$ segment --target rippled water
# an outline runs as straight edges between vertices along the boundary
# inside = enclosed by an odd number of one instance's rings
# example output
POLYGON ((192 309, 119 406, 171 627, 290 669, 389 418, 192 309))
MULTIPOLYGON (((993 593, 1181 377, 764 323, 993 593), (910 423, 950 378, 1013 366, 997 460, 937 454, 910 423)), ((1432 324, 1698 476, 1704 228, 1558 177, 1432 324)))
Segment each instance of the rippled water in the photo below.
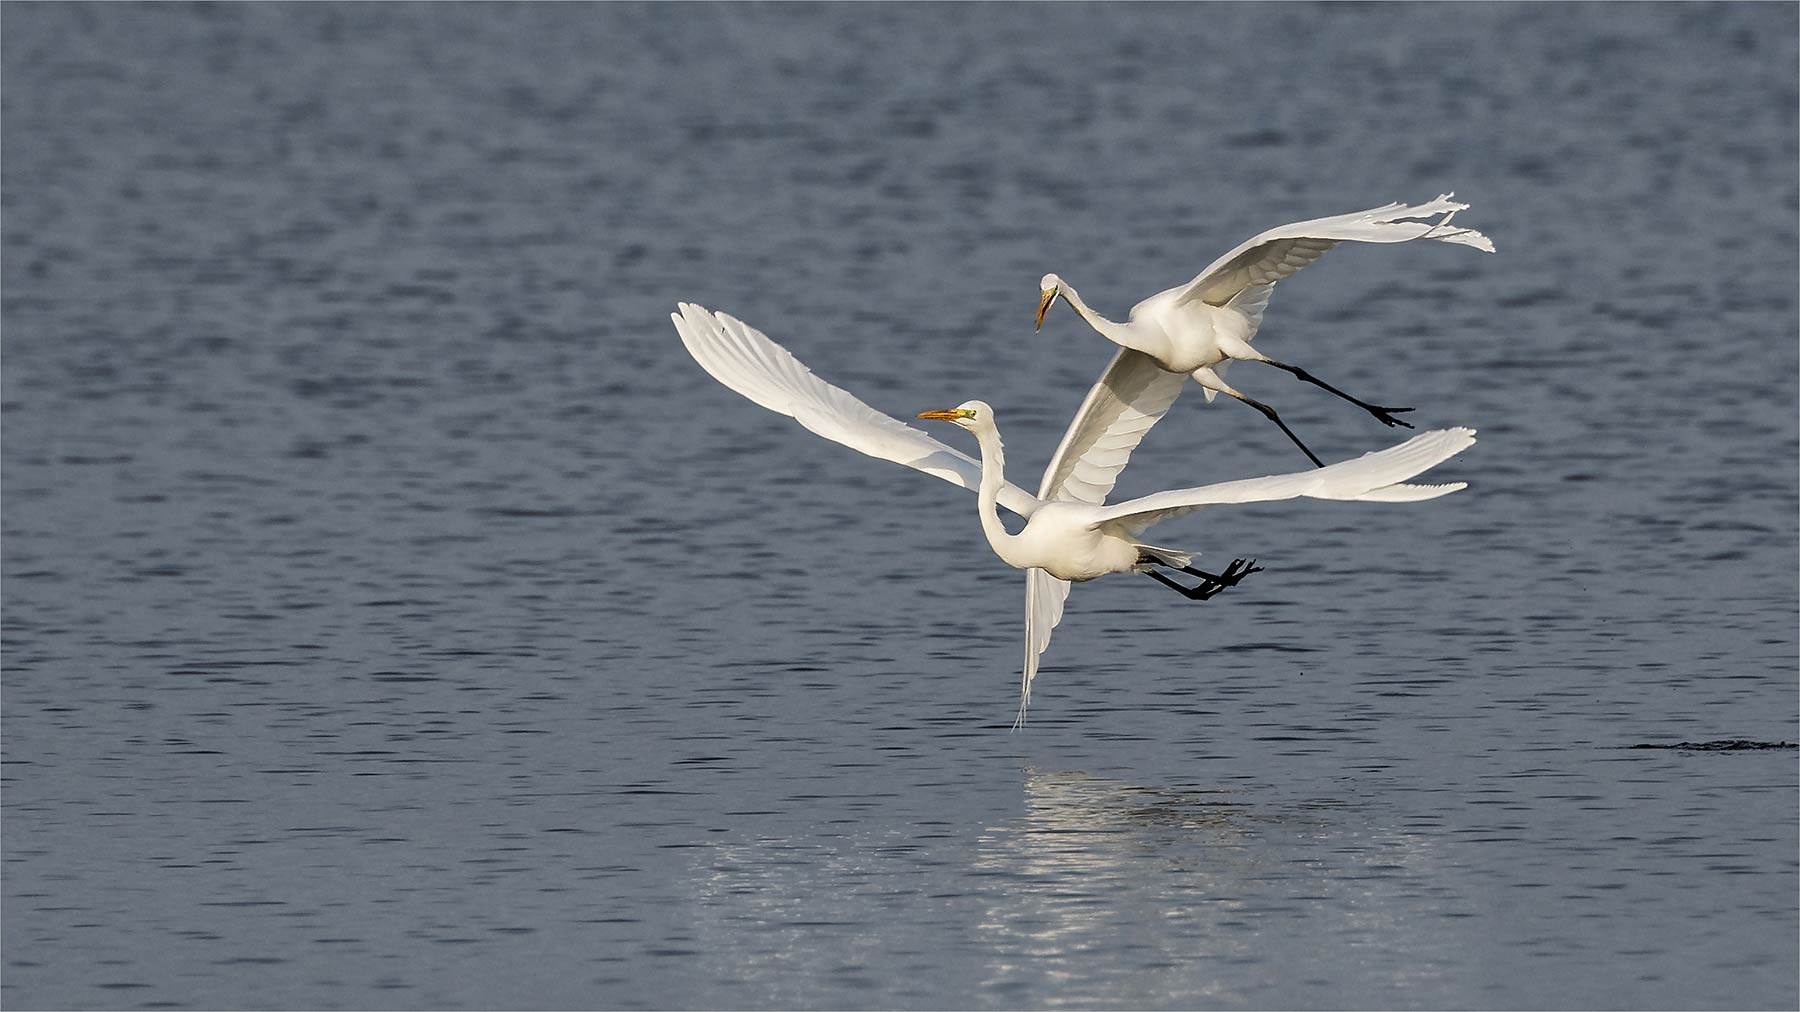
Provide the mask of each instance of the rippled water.
MULTIPOLYGON (((1796 14, 1793 6, 159 6, 6 4, 3 47, 4 499, 4 1000, 11 1007, 1794 1007, 1797 768, 1794 751, 1633 747, 1796 739, 1796 14), (1110 351, 1061 310, 1033 337, 1036 278, 1054 268, 1114 315, 1268 225, 1455 189, 1501 249, 1344 248, 1280 289, 1260 340, 1347 389, 1483 435, 1440 474, 1472 489, 1422 506, 1290 503, 1204 513, 1158 531, 1168 543, 1260 559, 1268 571, 1204 606, 1126 577, 1078 587, 1040 676, 1029 728, 1011 735, 1023 582, 987 552, 965 492, 825 443, 712 383, 684 354, 665 315, 682 298, 740 315, 893 414, 985 397, 1003 413, 1015 470, 1040 463, 1110 351)), ((1254 412, 1189 395, 1145 443, 1121 494, 1301 467, 1305 461, 1254 412)), ((1272 403, 1327 458, 1394 441, 1365 415, 1274 371, 1239 365, 1232 381, 1272 403)))

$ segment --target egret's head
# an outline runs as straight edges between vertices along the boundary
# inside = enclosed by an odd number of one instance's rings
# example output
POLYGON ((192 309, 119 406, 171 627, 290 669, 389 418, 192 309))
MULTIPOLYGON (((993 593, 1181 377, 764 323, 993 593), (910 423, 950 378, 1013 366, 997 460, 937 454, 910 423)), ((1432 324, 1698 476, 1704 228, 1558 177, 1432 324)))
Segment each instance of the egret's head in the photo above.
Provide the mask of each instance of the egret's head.
POLYGON ((966 429, 973 429, 978 422, 992 422, 992 409, 987 403, 977 400, 967 401, 955 408, 942 410, 932 410, 919 413, 916 417, 923 419, 947 421, 966 429))
POLYGON ((1042 323, 1048 310, 1061 293, 1062 281, 1056 274, 1052 273, 1043 276, 1040 282, 1040 301, 1037 312, 1036 321, 1036 328, 1041 330, 1042 323))

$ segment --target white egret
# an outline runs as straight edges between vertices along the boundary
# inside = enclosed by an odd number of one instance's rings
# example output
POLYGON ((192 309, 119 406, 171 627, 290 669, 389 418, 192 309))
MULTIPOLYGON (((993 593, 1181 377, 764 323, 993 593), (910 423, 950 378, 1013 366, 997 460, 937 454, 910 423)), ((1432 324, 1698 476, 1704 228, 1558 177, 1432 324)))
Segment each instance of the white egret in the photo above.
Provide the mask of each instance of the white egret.
MULTIPOLYGON (((953 409, 923 412, 919 417, 949 421, 974 433, 980 452, 979 462, 826 382, 763 333, 732 317, 683 302, 671 317, 689 352, 713 378, 765 408, 791 417, 816 434, 874 457, 894 461, 977 492, 981 525, 993 550, 1006 564, 1027 570, 1026 642, 1019 718, 1022 722, 1040 657, 1060 616, 1071 583, 1111 573, 1142 572, 1194 600, 1206 600, 1259 568, 1240 559, 1216 574, 1193 568, 1194 552, 1145 544, 1137 539, 1152 525, 1209 505, 1279 500, 1297 497, 1388 502, 1422 501, 1463 489, 1464 483, 1417 485, 1403 482, 1464 450, 1474 442, 1472 429, 1429 431, 1395 447, 1311 471, 1162 492, 1112 506, 1100 505, 1139 439, 1174 399, 1166 374, 1152 368, 1115 371, 1114 380, 1143 379, 1141 384, 1096 385, 1085 400, 1045 475, 1042 492, 1034 496, 1005 479, 1003 450, 992 407, 972 400, 953 409), (1027 520, 1019 534, 1008 533, 996 513, 1001 506, 1027 520), (1178 570, 1201 578, 1198 585, 1186 588, 1160 570, 1178 570)), ((1175 391, 1186 378, 1174 375, 1175 391)))
POLYGON ((1324 466, 1269 405, 1249 397, 1225 383, 1223 373, 1231 360, 1254 361, 1277 367, 1361 407, 1388 426, 1413 426, 1394 415, 1412 408, 1384 407, 1355 398, 1299 367, 1267 357, 1251 347, 1274 285, 1310 264, 1341 241, 1396 243, 1422 239, 1462 244, 1493 253, 1493 243, 1479 231, 1449 225, 1455 213, 1468 207, 1445 194, 1426 204, 1412 206, 1396 203, 1363 211, 1289 224, 1265 231, 1220 257, 1190 282, 1149 297, 1133 307, 1125 324, 1108 320, 1089 308, 1075 289, 1053 272, 1041 278, 1037 325, 1040 330, 1049 308, 1060 298, 1096 331, 1125 350, 1108 369, 1135 368, 1134 356, 1148 356, 1162 369, 1189 375, 1205 389, 1208 402, 1222 392, 1254 408, 1276 424, 1316 465, 1324 466), (1435 223, 1411 220, 1441 215, 1435 223))

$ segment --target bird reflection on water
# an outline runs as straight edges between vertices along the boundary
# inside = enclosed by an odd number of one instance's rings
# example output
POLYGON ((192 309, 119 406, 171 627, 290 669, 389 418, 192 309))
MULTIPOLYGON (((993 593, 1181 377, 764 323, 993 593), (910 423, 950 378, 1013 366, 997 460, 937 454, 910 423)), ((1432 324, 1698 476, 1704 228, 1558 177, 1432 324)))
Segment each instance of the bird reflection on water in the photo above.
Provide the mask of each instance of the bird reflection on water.
POLYGON ((1055 993, 1048 1004, 1078 1001, 1100 982, 1092 977, 1090 953, 1101 946, 1135 948, 1143 982, 1163 993, 1133 995, 1149 1005, 1173 1000, 1210 1005, 1240 1003, 1243 999, 1223 977, 1206 973, 1205 962, 1250 957, 1251 934, 1210 931, 1211 941, 1199 952, 1189 927, 1201 920, 1217 921, 1235 916, 1243 901, 1229 885, 1255 873, 1258 861, 1248 824, 1267 819, 1222 790, 1135 787, 1082 772, 1055 772, 1026 768, 1024 781, 1025 815, 982 833, 977 866, 1015 875, 1018 887, 987 908, 979 928, 996 941, 989 985, 1002 988, 1040 976, 1055 993), (1117 916, 1120 904, 1135 910, 1161 908, 1160 915, 1129 923, 1117 916), (1166 840, 1185 837, 1183 846, 1170 848, 1166 840))
POLYGON ((1016 872, 1015 888, 989 907, 980 929, 995 938, 992 983, 1027 981, 1042 975, 1057 991, 1043 996, 1046 1004, 1116 1003, 1139 1006, 1211 1006, 1256 1003, 1270 976, 1227 971, 1226 967, 1270 961, 1270 949, 1293 952, 1292 936, 1318 938, 1318 960, 1277 970, 1319 979, 1321 1001, 1329 1000, 1329 980, 1346 989, 1360 976, 1350 952, 1397 949, 1409 973, 1383 983, 1392 996, 1433 978, 1452 961, 1438 957, 1462 932, 1445 933, 1441 918, 1403 922, 1433 857, 1431 845, 1419 836, 1386 833, 1344 806, 1304 804, 1273 808, 1235 791, 1191 786, 1150 787, 1127 784, 1083 772, 1052 772, 1027 768, 1024 783, 1026 814, 982 834, 979 866, 1016 872), (1094 960, 1091 954, 1122 949, 1134 953, 1128 960, 1094 960), (1271 947, 1270 934, 1290 939, 1271 947))
POLYGON ((1021 771, 1022 811, 970 832, 947 824, 919 823, 915 833, 837 827, 706 848, 692 880, 694 940, 704 974, 768 1005, 792 1003, 824 986, 836 1004, 856 1004, 873 988, 900 1006, 959 987, 973 1005, 1232 1006, 1272 1000, 1273 986, 1328 1002, 1331 993, 1403 996, 1414 986, 1438 982, 1472 944, 1457 902, 1441 888, 1446 869, 1428 839, 1371 825, 1362 810, 1338 804, 1268 803, 1232 788, 1133 785, 1083 771, 1054 771, 1025 766, 1021 771), (943 858, 963 843, 967 866, 950 879, 975 888, 946 891, 943 858), (954 971, 932 966, 929 954, 947 943, 969 954, 954 971), (1318 954, 1299 967, 1286 957, 1297 950, 1318 954), (1237 968, 1264 961, 1272 972, 1247 974, 1237 968))

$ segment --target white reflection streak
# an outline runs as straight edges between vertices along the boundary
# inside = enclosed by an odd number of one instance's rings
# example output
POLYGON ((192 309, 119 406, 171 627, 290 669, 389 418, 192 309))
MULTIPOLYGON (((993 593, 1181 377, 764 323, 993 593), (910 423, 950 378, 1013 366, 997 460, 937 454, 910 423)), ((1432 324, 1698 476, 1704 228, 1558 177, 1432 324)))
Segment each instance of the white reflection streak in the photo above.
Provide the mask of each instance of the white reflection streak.
POLYGON ((995 941, 989 986, 1036 979, 1048 985, 1045 1004, 1090 1004, 1096 997, 1161 1004, 1174 997, 1185 1004, 1235 1003, 1243 998, 1204 969, 1212 960, 1249 954, 1250 933, 1206 932, 1207 952, 1191 951, 1197 932, 1179 925, 1202 915, 1217 920, 1242 906, 1236 890, 1225 888, 1250 876, 1258 866, 1240 824, 1250 818, 1222 792, 1179 792, 1136 787, 1080 772, 1047 772, 1026 768, 1024 786, 1026 815, 1009 824, 992 828, 981 836, 978 867, 1013 876, 987 909, 980 932, 995 941), (1155 838, 1170 833, 1183 837, 1177 858, 1155 838), (1134 973, 1118 959, 1120 949, 1132 949, 1129 963, 1146 969, 1134 973))
POLYGON ((720 844, 697 852, 691 925, 698 957, 687 998, 790 1008, 843 1003, 846 993, 940 1001, 959 986, 1011 1006, 1206 1007, 1351 1001, 1411 1005, 1462 992, 1455 978, 1479 971, 1483 949, 1465 868, 1443 858, 1432 838, 1371 825, 1363 809, 1290 802, 1283 810, 1249 802, 1245 792, 1137 786, 1081 772, 1023 771, 1024 815, 981 829, 922 836, 900 828, 720 844))
POLYGON ((1004 888, 991 889, 979 934, 992 942, 989 988, 1030 988, 1043 1005, 1215 1006, 1306 997, 1309 977, 1390 1000, 1450 975, 1481 947, 1463 919, 1442 916, 1466 887, 1454 867, 1440 867, 1428 838, 1342 823, 1352 810, 1327 808, 1280 813, 1250 807, 1233 791, 1138 787, 1080 772, 1024 770, 1025 816, 982 833, 977 866, 1003 876, 1004 888))

